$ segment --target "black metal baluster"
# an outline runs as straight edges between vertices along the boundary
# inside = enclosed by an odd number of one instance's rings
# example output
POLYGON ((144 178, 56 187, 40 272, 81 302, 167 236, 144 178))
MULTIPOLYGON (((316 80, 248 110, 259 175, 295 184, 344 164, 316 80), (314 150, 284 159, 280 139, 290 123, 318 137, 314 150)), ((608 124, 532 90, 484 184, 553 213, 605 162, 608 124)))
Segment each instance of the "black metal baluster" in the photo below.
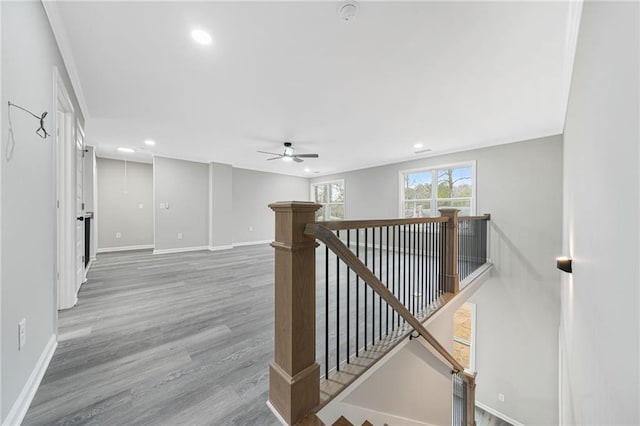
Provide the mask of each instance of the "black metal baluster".
MULTIPOLYGON (((367 301, 368 287, 365 282, 363 286, 364 288, 364 292, 363 296, 364 300, 364 349, 366 350, 368 345, 367 320, 367 301)), ((365 266, 369 265, 368 264, 368 229, 364 227, 364 234, 365 238, 364 245, 365 266)))
MULTIPOLYGON (((375 291, 371 290, 371 300, 372 304, 371 309, 371 327, 372 347, 375 342, 375 291)), ((375 274, 375 228, 371 228, 372 238, 372 258, 374 266, 374 276, 375 274)))
POLYGON ((325 244, 325 378, 328 378, 329 364, 329 248, 325 244))
MULTIPOLYGON (((356 274, 356 346, 355 344, 356 352, 356 356, 359 356, 359 339, 360 319, 359 315, 360 309, 359 303, 360 285, 359 281, 360 279, 358 274, 356 274)), ((360 252, 360 229, 356 229, 356 255, 359 260, 360 252)))
MULTIPOLYGON (((396 251, 398 251, 396 248, 396 227, 395 224, 392 228, 393 249, 392 256, 392 291, 395 297, 398 297, 396 293, 396 266, 395 268, 396 260, 396 251)), ((392 310, 392 331, 395 327, 396 315, 395 310, 392 310)))
MULTIPOLYGON (((407 229, 406 225, 403 225, 404 236, 403 241, 404 252, 403 259, 403 303, 405 307, 408 307, 407 302, 407 253, 408 249, 407 236, 407 229)), ((405 321, 403 318, 403 324, 405 321)))
MULTIPOLYGON (((372 288, 371 295, 372 304, 371 309, 371 315, 372 323, 371 327, 372 345, 375 343, 375 292, 372 288)), ((375 228, 371 228, 372 240, 372 269, 373 275, 375 275, 376 267, 376 254, 375 249, 376 245, 375 228)))
MULTIPOLYGON (((346 326, 346 351, 347 349, 346 357, 346 361, 348 365, 350 362, 350 280, 351 270, 347 266, 347 277, 346 275, 347 283, 347 298, 346 305, 347 303, 346 326)), ((350 248, 350 231, 351 230, 347 229, 347 248, 351 249, 350 248)))
MULTIPOLYGON (((339 371, 340 359, 340 343, 339 345, 340 337, 340 298, 340 294, 339 290, 340 286, 340 259, 336 254, 336 371, 339 371)), ((339 239, 339 230, 337 230, 336 233, 337 238, 339 239)))
MULTIPOLYGON (((379 245, 380 243, 379 252, 379 280, 382 281, 383 277, 382 260, 383 262, 383 231, 381 226, 379 229, 379 245)), ((379 317, 378 316, 379 330, 379 340, 383 339, 382 338, 382 299, 380 295, 378 295, 379 317)))
MULTIPOLYGON (((389 233, 389 228, 387 225, 386 230, 386 248, 387 246, 386 255, 386 282, 387 290, 389 287, 389 250, 390 246, 389 233)), ((389 307, 388 303, 385 303, 386 307, 386 335, 390 334, 389 333, 389 307)))

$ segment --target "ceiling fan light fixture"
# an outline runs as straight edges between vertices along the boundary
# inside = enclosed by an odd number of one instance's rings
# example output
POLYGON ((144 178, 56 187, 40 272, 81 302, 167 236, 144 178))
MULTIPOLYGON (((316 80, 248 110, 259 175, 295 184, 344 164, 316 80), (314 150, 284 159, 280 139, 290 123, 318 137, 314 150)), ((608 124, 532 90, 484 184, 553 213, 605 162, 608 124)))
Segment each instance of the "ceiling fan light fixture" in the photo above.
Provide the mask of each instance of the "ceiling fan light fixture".
POLYGON ((293 161, 293 157, 286 155, 282 157, 282 160, 285 162, 291 162, 293 161))

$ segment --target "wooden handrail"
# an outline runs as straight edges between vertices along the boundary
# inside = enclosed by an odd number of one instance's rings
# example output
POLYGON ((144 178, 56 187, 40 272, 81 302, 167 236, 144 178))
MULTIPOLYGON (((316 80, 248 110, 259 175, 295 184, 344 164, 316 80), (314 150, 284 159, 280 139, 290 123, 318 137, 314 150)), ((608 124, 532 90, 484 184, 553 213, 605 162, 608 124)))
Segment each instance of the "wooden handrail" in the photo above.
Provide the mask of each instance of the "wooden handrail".
POLYGON ((489 220, 491 219, 491 215, 489 214, 482 214, 484 215, 476 216, 458 216, 458 220, 461 221, 481 220, 489 220))
POLYGON ((413 316, 410 312, 386 287, 356 255, 348 248, 341 241, 323 222, 306 224, 304 234, 311 235, 320 240, 381 297, 435 349, 450 365, 454 372, 461 372, 466 381, 469 382, 470 376, 464 372, 464 367, 430 334, 418 319, 413 316))
POLYGON ((387 219, 367 220, 351 220, 329 221, 325 221, 315 222, 331 230, 340 230, 366 228, 400 225, 428 223, 442 223, 450 221, 448 217, 424 217, 422 218, 387 219))

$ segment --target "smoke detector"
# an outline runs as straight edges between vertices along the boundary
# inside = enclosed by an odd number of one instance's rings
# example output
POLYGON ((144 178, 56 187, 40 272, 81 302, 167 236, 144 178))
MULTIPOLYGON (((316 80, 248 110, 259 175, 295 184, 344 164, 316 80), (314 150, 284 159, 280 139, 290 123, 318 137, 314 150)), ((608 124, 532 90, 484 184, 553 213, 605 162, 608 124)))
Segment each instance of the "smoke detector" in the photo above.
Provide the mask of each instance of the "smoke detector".
POLYGON ((357 2, 353 1, 347 1, 340 4, 338 8, 338 12, 340 19, 346 22, 350 22, 354 20, 358 13, 359 8, 357 2))

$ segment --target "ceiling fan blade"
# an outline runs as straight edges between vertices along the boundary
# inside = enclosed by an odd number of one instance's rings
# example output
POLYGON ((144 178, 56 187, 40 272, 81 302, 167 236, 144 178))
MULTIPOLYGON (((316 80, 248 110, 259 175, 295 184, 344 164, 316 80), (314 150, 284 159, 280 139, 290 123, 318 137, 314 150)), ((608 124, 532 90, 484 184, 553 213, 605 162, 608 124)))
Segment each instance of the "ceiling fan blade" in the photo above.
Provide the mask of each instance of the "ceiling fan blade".
POLYGON ((257 151, 258 153, 262 153, 266 154, 273 155, 281 156, 282 154, 270 152, 261 151, 257 151))
POLYGON ((300 158, 317 158, 320 156, 317 154, 298 154, 294 156, 300 158))
POLYGON ((283 158, 283 156, 279 156, 275 157, 266 159, 269 161, 272 160, 279 159, 283 158))
POLYGON ((304 161, 305 160, 303 160, 299 158, 297 157, 299 156, 296 156, 292 157, 295 162, 300 163, 304 161))

